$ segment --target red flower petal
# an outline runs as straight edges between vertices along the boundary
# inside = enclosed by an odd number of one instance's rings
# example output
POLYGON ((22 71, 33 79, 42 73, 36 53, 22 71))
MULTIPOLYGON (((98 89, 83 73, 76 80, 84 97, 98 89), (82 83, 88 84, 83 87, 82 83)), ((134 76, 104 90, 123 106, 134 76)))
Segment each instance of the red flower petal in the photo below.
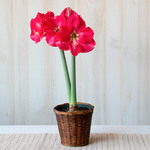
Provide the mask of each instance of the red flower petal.
POLYGON ((80 44, 82 47, 81 53, 84 53, 89 52, 93 50, 95 46, 95 42, 93 38, 92 41, 88 44, 80 44))
POLYGON ((54 31, 56 27, 54 21, 51 19, 47 20, 47 21, 43 23, 43 31, 46 32, 50 30, 53 30, 54 31))
POLYGON ((59 36, 58 34, 59 40, 57 43, 57 45, 60 49, 65 50, 69 50, 70 46, 70 35, 65 35, 60 32, 59 36), (63 39, 63 40, 62 41, 62 39, 63 39))
POLYGON ((31 28, 31 30, 33 30, 40 31, 42 28, 42 24, 35 19, 32 19, 30 24, 31 28))
POLYGON ((65 18, 66 20, 71 16, 75 14, 78 14, 74 11, 69 7, 65 8, 61 13, 60 16, 65 18))
POLYGON ((71 38, 70 40, 70 36, 71 35, 67 34, 60 33, 59 36, 60 41, 62 42, 66 42, 66 43, 70 42, 71 38))
POLYGON ((46 40, 48 44, 48 45, 52 46, 56 46, 54 38, 54 36, 50 36, 48 35, 46 36, 46 40))
POLYGON ((72 15, 69 19, 68 17, 67 26, 71 26, 75 29, 73 30, 76 30, 77 33, 79 29, 84 28, 85 28, 86 25, 83 19, 78 15, 72 15))
POLYGON ((52 17, 53 18, 54 17, 54 13, 50 11, 49 11, 45 14, 44 18, 47 19, 52 17))
POLYGON ((74 44, 72 43, 70 46, 70 50, 72 54, 72 55, 77 56, 79 52, 80 53, 85 53, 89 52, 93 50, 95 45, 95 41, 93 39, 92 42, 89 44, 82 44, 78 43, 74 44))
POLYGON ((77 31, 81 34, 79 35, 84 35, 82 34, 93 37, 94 36, 94 32, 93 31, 90 27, 85 27, 87 28, 82 28, 77 31))
POLYGON ((92 40, 93 38, 89 36, 79 36, 79 40, 78 38, 79 43, 84 44, 89 44, 92 40))
POLYGON ((82 46, 80 44, 71 42, 70 47, 70 51, 73 56, 77 56, 79 52, 80 53, 82 50, 82 46))
POLYGON ((71 35, 72 31, 73 33, 73 28, 69 26, 70 27, 66 26, 62 26, 58 35, 59 39, 59 42, 57 42, 58 47, 63 50, 69 50, 70 49, 71 35))
POLYGON ((94 33, 92 29, 88 27, 87 28, 83 28, 79 30, 79 40, 78 38, 79 43, 85 44, 89 44, 93 39, 94 33))
POLYGON ((36 33, 33 31, 32 30, 30 37, 34 42, 35 40, 35 44, 36 43, 40 42, 44 35, 36 32, 36 33))
POLYGON ((71 26, 62 26, 60 30, 60 32, 59 36, 61 40, 61 41, 66 42, 70 41, 71 35, 74 30, 71 26))
POLYGON ((45 15, 43 14, 38 12, 35 19, 39 20, 39 21, 44 18, 45 15))
POLYGON ((57 34, 50 36, 48 33, 46 36, 46 40, 48 44, 48 45, 56 47, 54 46, 58 46, 56 44, 57 41, 58 43, 59 39, 57 35, 57 34))
POLYGON ((70 45, 68 43, 62 42, 61 43, 57 42, 57 46, 62 50, 69 50, 70 49, 70 45))

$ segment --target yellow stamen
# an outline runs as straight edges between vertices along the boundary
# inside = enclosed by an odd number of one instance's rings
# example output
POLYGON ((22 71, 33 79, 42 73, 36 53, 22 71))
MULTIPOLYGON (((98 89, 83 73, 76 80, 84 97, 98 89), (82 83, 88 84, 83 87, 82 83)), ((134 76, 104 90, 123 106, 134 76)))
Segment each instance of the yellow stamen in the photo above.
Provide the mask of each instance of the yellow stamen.
POLYGON ((58 32, 59 31, 59 27, 56 27, 54 31, 54 32, 58 32))
POLYGON ((72 39, 74 44, 76 44, 76 40, 78 39, 78 34, 74 31, 71 35, 71 39, 72 39))
POLYGON ((40 35, 39 32, 35 32, 35 34, 40 35))

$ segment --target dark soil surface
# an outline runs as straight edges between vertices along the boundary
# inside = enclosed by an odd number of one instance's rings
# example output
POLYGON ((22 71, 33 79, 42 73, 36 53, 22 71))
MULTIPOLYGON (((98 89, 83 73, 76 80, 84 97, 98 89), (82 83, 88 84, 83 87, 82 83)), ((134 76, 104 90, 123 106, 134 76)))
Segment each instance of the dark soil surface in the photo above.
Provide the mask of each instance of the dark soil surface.
MULTIPOLYGON (((63 107, 56 109, 59 111, 68 112, 69 110, 69 108, 63 107)), ((77 107, 75 111, 79 111, 88 110, 88 108, 84 107, 77 107)))

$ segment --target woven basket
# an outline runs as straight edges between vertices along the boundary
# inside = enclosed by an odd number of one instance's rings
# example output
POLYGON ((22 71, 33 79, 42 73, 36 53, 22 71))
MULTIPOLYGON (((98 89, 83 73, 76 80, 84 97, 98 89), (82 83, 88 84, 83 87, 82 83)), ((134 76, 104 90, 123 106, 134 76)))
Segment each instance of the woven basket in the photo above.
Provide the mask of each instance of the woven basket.
POLYGON ((65 145, 66 146, 81 146, 88 145, 89 143, 90 130, 91 126, 92 115, 94 107, 94 106, 91 105, 86 103, 78 103, 78 107, 85 107, 89 109, 87 110, 78 111, 68 112, 60 111, 60 108, 64 107, 69 107, 69 105, 68 103, 64 103, 66 104, 58 105, 55 108, 54 106, 54 111, 56 115, 59 131, 61 139, 61 144, 65 145))

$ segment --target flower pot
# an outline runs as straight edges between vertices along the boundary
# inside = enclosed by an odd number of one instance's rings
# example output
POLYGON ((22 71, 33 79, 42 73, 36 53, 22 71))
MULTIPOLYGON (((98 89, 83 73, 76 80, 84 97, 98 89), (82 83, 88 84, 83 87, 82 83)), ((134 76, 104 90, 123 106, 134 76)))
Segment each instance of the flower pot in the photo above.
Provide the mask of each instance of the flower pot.
POLYGON ((73 112, 63 111, 64 110, 69 107, 69 105, 68 103, 64 103, 66 104, 58 105, 55 108, 54 106, 54 111, 56 115, 59 132, 61 139, 61 144, 65 145, 66 146, 81 146, 88 145, 89 143, 90 132, 92 116, 94 106, 91 105, 86 103, 78 103, 78 107, 81 108, 86 108, 86 110, 74 111, 73 112))

